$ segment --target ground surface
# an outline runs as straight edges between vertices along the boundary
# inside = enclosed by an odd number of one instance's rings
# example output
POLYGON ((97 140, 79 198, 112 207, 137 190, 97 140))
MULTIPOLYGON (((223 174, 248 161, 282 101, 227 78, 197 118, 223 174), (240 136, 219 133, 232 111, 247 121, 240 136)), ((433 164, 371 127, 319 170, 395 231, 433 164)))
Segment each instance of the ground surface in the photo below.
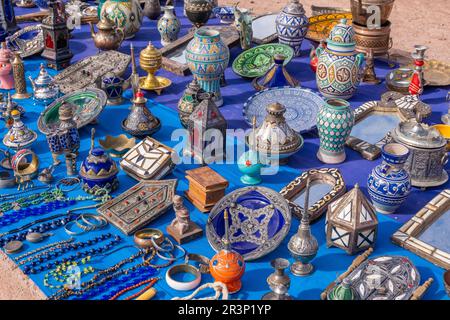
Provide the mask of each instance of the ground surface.
MULTIPOLYGON (((431 1, 415 0, 396 0, 394 6, 390 19, 392 26, 391 35, 393 39, 393 48, 410 52, 415 44, 422 44, 428 46, 427 57, 431 59, 439 59, 450 63, 449 37, 450 31, 450 4, 449 0, 435 0, 431 1)), ((276 12, 283 8, 288 1, 286 0, 240 0, 239 6, 253 9, 254 14, 260 14, 268 12, 276 12)), ((350 0, 300 0, 306 11, 307 16, 311 16, 311 5, 335 7, 350 7, 350 0)), ((238 0, 219 0, 219 4, 235 4, 238 0)))

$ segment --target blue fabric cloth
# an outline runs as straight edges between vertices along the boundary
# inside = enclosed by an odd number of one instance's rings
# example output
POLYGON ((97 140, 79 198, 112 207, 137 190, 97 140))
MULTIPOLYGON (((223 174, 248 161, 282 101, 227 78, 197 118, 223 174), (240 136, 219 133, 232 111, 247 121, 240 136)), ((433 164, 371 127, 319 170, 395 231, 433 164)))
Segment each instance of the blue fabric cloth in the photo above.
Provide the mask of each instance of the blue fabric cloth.
MULTIPOLYGON (((388 255, 400 255, 409 257, 420 271, 422 282, 432 276, 435 280, 423 299, 447 299, 443 285, 443 270, 418 256, 391 243, 390 237, 399 227, 442 190, 449 187, 448 183, 440 187, 428 189, 424 191, 414 188, 406 203, 398 210, 398 214, 390 216, 379 215, 379 231, 375 251, 371 256, 388 255)), ((349 266, 354 258, 337 248, 327 248, 324 230, 324 216, 312 228, 313 233, 317 238, 320 245, 318 255, 313 261, 316 270, 311 276, 299 278, 291 276, 292 284, 289 292, 296 299, 320 299, 320 292, 349 266)), ((185 87, 191 81, 192 76, 181 77, 161 70, 157 74, 171 78, 173 85, 165 90, 160 97, 153 93, 146 93, 151 111, 162 120, 162 129, 152 137, 170 146, 174 146, 178 141, 171 141, 171 134, 174 129, 181 127, 176 110, 177 103, 185 87)), ((273 271, 270 266, 270 260, 282 256, 293 262, 287 249, 287 242, 297 229, 298 221, 294 218, 290 233, 274 252, 256 261, 247 263, 241 291, 231 297, 239 299, 260 299, 269 289, 265 279, 273 271)), ((249 80, 236 76, 230 66, 226 71, 227 86, 222 89, 224 104, 221 110, 228 122, 229 128, 249 128, 242 116, 242 104, 255 92, 249 80)), ((312 168, 327 167, 318 161, 315 155, 318 149, 319 141, 317 137, 306 133, 304 148, 292 157, 288 165, 281 168, 281 172, 274 176, 264 176, 262 185, 278 191, 303 171, 312 168)), ((367 197, 366 180, 370 170, 381 161, 365 161, 359 154, 347 148, 347 161, 337 166, 343 174, 348 191, 358 182, 367 197)), ((119 124, 128 114, 130 104, 127 99, 124 104, 117 106, 107 106, 98 119, 96 141, 106 135, 116 135, 123 133, 119 124)), ((316 91, 315 76, 310 69, 308 55, 310 46, 309 42, 305 40, 301 57, 293 59, 287 68, 291 74, 301 81, 302 86, 316 91)), ((129 53, 129 44, 133 42, 138 61, 140 50, 144 48, 150 40, 160 48, 160 39, 155 22, 145 18, 143 27, 134 39, 122 43, 121 52, 129 53)), ((97 53, 89 32, 88 26, 85 25, 72 33, 74 37, 70 41, 70 47, 74 54, 73 63, 83 58, 97 53)), ((422 98, 424 102, 432 105, 433 113, 426 121, 430 123, 440 123, 440 116, 447 111, 445 97, 449 88, 426 88, 422 98)), ((384 82, 377 86, 361 84, 358 92, 350 101, 353 108, 357 107, 369 100, 379 100, 381 94, 387 90, 384 82)), ((211 167, 225 177, 230 183, 228 192, 244 186, 239 180, 240 176, 236 163, 231 165, 212 165, 211 167)), ((23 119, 27 126, 37 131, 36 121, 43 107, 34 106, 32 100, 21 100, 17 102, 26 108, 26 115, 23 119)), ((32 148, 39 156, 41 169, 50 165, 52 161, 44 135, 40 134, 32 148)), ((204 236, 183 246, 189 252, 202 254, 211 258, 215 253, 204 236)), ((158 273, 162 279, 156 285, 158 292, 156 299, 169 299, 175 296, 184 296, 190 292, 177 292, 169 288, 164 280, 166 268, 158 273)), ((180 164, 168 178, 179 178, 177 193, 182 194, 188 187, 184 171, 195 167, 195 165, 180 164)), ((93 265, 98 268, 106 268, 137 251, 132 248, 126 248, 93 265)), ((88 154, 91 125, 80 130, 82 142, 77 167, 88 154)), ((76 240, 85 240, 104 232, 110 232, 123 236, 125 245, 133 245, 133 238, 125 236, 110 224, 105 230, 90 233, 78 236, 76 240)), ((59 228, 53 236, 38 244, 25 243, 24 252, 52 242, 69 238, 63 230, 59 228)), ((36 56, 25 60, 26 75, 37 76, 42 57, 36 56)), ((208 215, 198 211, 187 199, 186 204, 191 211, 193 220, 204 229, 208 215)), ((172 209, 148 226, 164 230, 173 218, 174 214, 172 209)), ((120 170, 119 176, 120 188, 113 195, 118 195, 137 183, 120 170)), ((181 7, 178 2, 176 10, 182 24, 181 36, 185 34, 191 26, 188 20, 183 16, 181 7)), ((37 275, 31 275, 31 279, 48 295, 55 292, 42 285, 45 272, 37 275)), ((387 72, 391 70, 386 63, 377 62, 376 71, 379 78, 383 80, 387 72)), ((55 172, 55 178, 59 179, 65 176, 65 165, 60 165, 55 172)), ((32 12, 37 9, 24 9, 16 8, 16 15, 32 12)), ((240 48, 232 48, 230 62, 241 52, 240 48)), ((211 275, 205 275, 201 283, 212 282, 211 275)), ((15 224, 14 228, 33 220, 29 218, 15 224)), ((0 190, 0 193, 14 193, 16 189, 0 190)), ((80 189, 70 195, 85 194, 80 189)), ((212 19, 209 24, 218 24, 218 19, 212 19)), ((0 232, 5 232, 9 227, 0 228, 0 232)), ((80 202, 81 207, 92 202, 80 202)), ((1 132, 5 135, 6 129, 2 127, 1 132)), ((146 74, 139 68, 139 74, 146 74)), ((61 210, 53 213, 65 212, 61 210)))

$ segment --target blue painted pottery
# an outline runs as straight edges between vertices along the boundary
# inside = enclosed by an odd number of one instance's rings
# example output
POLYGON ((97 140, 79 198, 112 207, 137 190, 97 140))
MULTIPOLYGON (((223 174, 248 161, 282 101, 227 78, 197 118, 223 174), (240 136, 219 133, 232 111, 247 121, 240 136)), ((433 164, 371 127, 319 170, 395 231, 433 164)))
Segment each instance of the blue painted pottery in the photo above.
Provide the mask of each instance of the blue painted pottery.
POLYGON ((117 105, 122 103, 123 99, 122 97, 124 89, 124 84, 125 82, 123 78, 116 76, 109 76, 102 78, 102 88, 105 92, 107 96, 107 104, 110 105, 117 105))
POLYGON ((224 245, 222 240, 225 234, 225 226, 224 211, 227 210, 229 214, 228 225, 228 233, 231 249, 239 253, 247 261, 259 258, 269 253, 277 248, 286 236, 289 231, 291 223, 291 215, 289 205, 285 199, 279 193, 264 187, 244 187, 230 193, 221 199, 213 208, 210 213, 206 227, 206 232, 208 240, 212 247, 217 251, 223 250, 224 245))
POLYGON ((219 19, 221 23, 225 24, 229 24, 233 22, 235 20, 234 7, 230 6, 219 6, 214 8, 213 9, 213 14, 219 19))
POLYGON ((284 66, 286 58, 283 54, 274 54, 273 59, 274 64, 264 76, 254 79, 252 83, 256 90, 260 91, 269 88, 290 86, 291 87, 296 87, 300 86, 300 82, 293 77, 289 74, 284 66))
POLYGON ((382 152, 383 162, 374 168, 368 178, 368 191, 373 204, 377 211, 384 214, 393 214, 397 209, 405 200, 408 196, 411 190, 411 179, 409 174, 403 167, 410 154, 409 149, 401 144, 397 143, 390 143, 382 146, 382 152))
POLYGON ((98 190, 103 188, 111 192, 117 189, 119 183, 117 178, 118 170, 116 163, 108 156, 102 148, 93 148, 86 159, 82 163, 79 174, 82 180, 82 186, 83 190, 89 193, 94 193, 98 190))
POLYGON ((342 19, 340 23, 333 28, 328 39, 326 48, 320 46, 315 50, 318 58, 318 62, 316 74, 316 81, 318 89, 322 95, 328 98, 338 98, 346 100, 351 98, 356 92, 360 81, 360 69, 364 60, 364 55, 355 51, 356 44, 354 38, 355 33, 353 27, 347 24, 347 19, 342 19))
POLYGON ((41 10, 47 10, 49 8, 48 5, 48 1, 46 0, 34 0, 34 2, 40 9, 41 10))
POLYGON ((305 14, 305 10, 298 0, 291 0, 289 4, 285 6, 276 19, 276 30, 278 37, 280 43, 288 45, 294 49, 295 56, 300 56, 301 50, 301 45, 307 33, 309 24, 309 20, 305 14))

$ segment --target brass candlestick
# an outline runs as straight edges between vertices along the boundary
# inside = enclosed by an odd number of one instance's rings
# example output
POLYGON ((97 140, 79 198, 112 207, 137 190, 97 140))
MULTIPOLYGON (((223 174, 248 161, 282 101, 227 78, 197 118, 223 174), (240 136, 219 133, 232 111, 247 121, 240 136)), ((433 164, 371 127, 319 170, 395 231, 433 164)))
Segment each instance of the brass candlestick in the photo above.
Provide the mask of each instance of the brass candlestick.
POLYGON ((318 251, 318 243, 315 237, 312 235, 309 220, 308 208, 309 208, 310 179, 308 178, 306 186, 305 197, 304 212, 302 216, 301 222, 297 232, 290 240, 288 244, 288 249, 296 261, 291 266, 291 272, 297 276, 305 276, 311 274, 313 270, 313 266, 310 262, 316 255, 318 251))
POLYGON ((160 51, 153 46, 151 42, 149 42, 148 46, 140 52, 140 67, 149 74, 145 77, 141 77, 139 80, 139 85, 140 89, 144 90, 155 91, 159 96, 163 89, 171 85, 171 80, 160 76, 155 76, 155 73, 161 68, 162 62, 162 55, 160 51))
POLYGON ((12 63, 13 75, 15 86, 15 93, 12 97, 15 99, 27 99, 31 97, 31 94, 27 92, 25 76, 24 64, 18 53, 15 53, 14 59, 13 59, 12 63))

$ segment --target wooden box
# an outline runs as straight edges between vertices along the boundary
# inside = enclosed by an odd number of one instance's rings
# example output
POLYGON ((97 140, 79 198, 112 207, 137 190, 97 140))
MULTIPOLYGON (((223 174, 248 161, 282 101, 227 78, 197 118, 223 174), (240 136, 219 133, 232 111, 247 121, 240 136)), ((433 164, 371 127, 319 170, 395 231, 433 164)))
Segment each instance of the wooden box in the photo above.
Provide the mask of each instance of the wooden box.
POLYGON ((189 182, 189 188, 185 193, 186 197, 202 212, 209 212, 212 208, 225 194, 225 190, 229 185, 228 181, 208 166, 202 167, 186 171, 186 177, 189 182))

